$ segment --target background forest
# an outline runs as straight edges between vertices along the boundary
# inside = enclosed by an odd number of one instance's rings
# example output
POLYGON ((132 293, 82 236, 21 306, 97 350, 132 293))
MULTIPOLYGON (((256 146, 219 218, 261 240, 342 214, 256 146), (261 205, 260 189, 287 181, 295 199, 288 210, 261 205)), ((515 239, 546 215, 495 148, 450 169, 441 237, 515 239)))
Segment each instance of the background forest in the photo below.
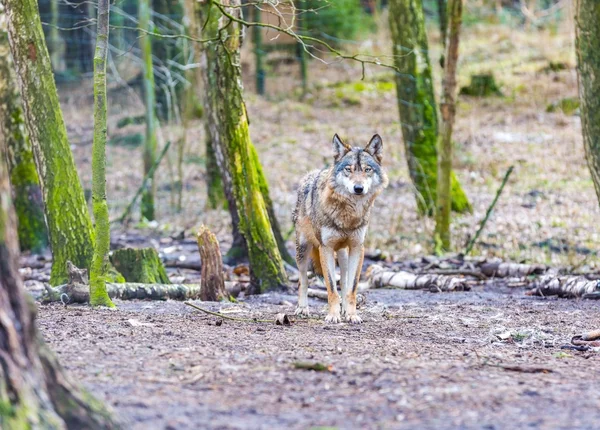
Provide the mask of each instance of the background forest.
MULTIPOLYGON (((590 385, 588 363, 598 360, 598 311, 595 299, 600 296, 598 259, 600 167, 599 91, 600 7, 594 0, 0 0, 0 383, 0 427, 13 428, 367 428, 591 427, 597 422, 598 412, 574 417, 576 408, 598 411, 600 396, 590 385), (298 280, 292 216, 302 175, 333 163, 331 140, 335 132, 352 145, 363 146, 375 132, 384 138, 383 163, 391 182, 375 204, 366 240, 359 299, 365 325, 324 325, 322 319, 291 318, 298 280), (38 302, 38 320, 30 309, 30 296, 38 302)), ((311 275, 309 297, 319 316, 327 296, 322 280, 311 275)))

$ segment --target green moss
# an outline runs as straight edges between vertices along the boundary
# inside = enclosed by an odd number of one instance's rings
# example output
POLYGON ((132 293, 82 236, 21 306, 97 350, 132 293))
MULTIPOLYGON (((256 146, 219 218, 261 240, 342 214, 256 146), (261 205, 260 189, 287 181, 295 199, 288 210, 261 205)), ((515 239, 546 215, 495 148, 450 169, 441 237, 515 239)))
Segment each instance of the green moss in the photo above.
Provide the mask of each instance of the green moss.
POLYGON ((129 125, 131 125, 144 124, 145 120, 145 116, 143 115, 139 115, 141 116, 127 117, 121 118, 117 123, 117 128, 123 128, 129 125))
POLYGON ((575 97, 566 97, 568 98, 563 98, 548 105, 545 111, 550 113, 553 112, 562 111, 566 115, 572 115, 579 111, 580 106, 580 102, 579 98, 575 97))
POLYGON ((155 249, 151 248, 136 249, 130 248, 126 248, 113 251, 110 260, 116 270, 121 273, 124 278, 127 282, 133 282, 155 284, 171 284, 165 269, 155 249))
POLYGON ((124 135, 114 136, 109 140, 108 144, 112 146, 119 146, 132 148, 136 148, 140 146, 144 143, 144 136, 140 133, 130 134, 124 135))
POLYGON ((502 96, 502 93, 499 88, 492 73, 485 73, 487 74, 472 75, 470 85, 460 88, 460 94, 470 96, 479 97, 502 96))

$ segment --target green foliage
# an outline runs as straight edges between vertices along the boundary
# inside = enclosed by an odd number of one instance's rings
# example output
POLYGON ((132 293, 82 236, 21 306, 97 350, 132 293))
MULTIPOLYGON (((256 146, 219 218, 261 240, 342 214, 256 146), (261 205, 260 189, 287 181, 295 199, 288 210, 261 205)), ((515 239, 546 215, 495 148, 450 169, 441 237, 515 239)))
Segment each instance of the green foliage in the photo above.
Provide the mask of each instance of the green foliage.
POLYGON ((306 0, 303 5, 298 3, 297 7, 315 10, 304 15, 306 29, 309 34, 320 37, 324 37, 328 42, 336 42, 336 39, 354 40, 363 33, 374 30, 375 24, 372 17, 364 11, 359 0, 306 0))
POLYGON ((545 112, 555 112, 562 111, 566 115, 573 115, 579 110, 580 106, 580 102, 579 98, 575 97, 567 97, 556 101, 548 105, 545 112))

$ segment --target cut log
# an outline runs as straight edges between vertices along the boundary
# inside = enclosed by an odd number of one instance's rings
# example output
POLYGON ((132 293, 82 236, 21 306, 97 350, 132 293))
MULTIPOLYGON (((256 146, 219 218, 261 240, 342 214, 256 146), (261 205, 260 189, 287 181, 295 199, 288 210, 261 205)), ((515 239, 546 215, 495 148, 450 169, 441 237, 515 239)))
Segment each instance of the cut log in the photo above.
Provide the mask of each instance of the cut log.
POLYGON ((202 225, 197 236, 197 240, 201 261, 201 280, 203 287, 200 294, 201 301, 217 301, 227 297, 225 289, 224 279, 223 264, 218 241, 216 237, 206 226, 202 225))
POLYGON ((127 282, 135 283, 154 284, 171 284, 163 264, 160 259, 157 252, 154 248, 144 248, 142 249, 128 248, 115 250, 110 257, 111 262, 118 272, 122 274, 127 282))
POLYGON ((367 272, 371 288, 392 288, 412 290, 417 290, 422 289, 434 292, 463 291, 471 290, 464 278, 443 275, 427 274, 418 274, 402 271, 392 271, 377 265, 371 265, 367 272))
POLYGON ((582 276, 570 276, 558 277, 549 275, 542 277, 535 288, 527 293, 528 295, 541 296, 557 296, 567 298, 574 298, 590 296, 594 296, 600 293, 600 281, 596 280, 591 281, 582 276))
MULTIPOLYGON (((108 295, 111 299, 132 300, 193 300, 200 299, 201 295, 201 284, 151 284, 129 283, 120 284, 110 283, 106 283, 108 295)), ((45 303, 61 301, 65 303, 89 303, 89 286, 83 284, 75 283, 62 285, 54 288, 45 283, 46 292, 41 296, 41 301, 45 303)), ((236 282, 226 282, 224 286, 225 296, 230 296, 237 297, 243 289, 243 286, 236 282)))
POLYGON ((547 267, 543 265, 537 265, 523 264, 499 262, 492 263, 484 263, 481 267, 482 273, 488 277, 505 278, 522 278, 531 275, 539 275, 543 274, 547 271, 547 267))

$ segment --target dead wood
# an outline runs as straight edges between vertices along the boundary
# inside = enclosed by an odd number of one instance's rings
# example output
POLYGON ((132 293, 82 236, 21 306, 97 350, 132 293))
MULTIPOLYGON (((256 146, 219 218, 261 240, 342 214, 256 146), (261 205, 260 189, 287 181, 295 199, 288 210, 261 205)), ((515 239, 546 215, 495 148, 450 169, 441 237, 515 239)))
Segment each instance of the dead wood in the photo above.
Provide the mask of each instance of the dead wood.
POLYGON ((600 292, 600 281, 591 281, 582 276, 568 276, 558 277, 550 275, 541 278, 534 289, 528 292, 527 295, 542 296, 557 296, 567 298, 576 298, 581 297, 586 298, 600 292))
MULTIPOLYGON (((111 283, 106 283, 108 294, 111 299, 132 300, 136 299, 143 300, 182 300, 199 299, 202 291, 201 284, 152 284, 130 283, 119 284, 111 283)), ((74 283, 53 287, 45 284, 46 292, 43 294, 41 299, 44 303, 61 301, 65 303, 88 303, 90 295, 89 292, 89 286, 79 283, 74 283)), ((235 297, 241 292, 241 286, 234 282, 227 282, 225 285, 226 294, 235 297)))
POLYGON ((216 237, 206 226, 202 225, 197 236, 197 242, 200 254, 202 264, 201 273, 201 280, 203 287, 200 294, 201 300, 206 301, 217 301, 228 296, 225 287, 223 265, 219 244, 216 237))
POLYGON ((201 271, 202 270, 202 266, 200 262, 190 262, 175 260, 171 260, 164 262, 165 267, 171 268, 184 269, 190 270, 201 271))
POLYGON ((429 274, 416 274, 404 271, 391 271, 377 265, 373 265, 368 268, 369 285, 373 288, 393 288, 413 290, 425 289, 434 292, 461 291, 471 290, 464 278, 443 275, 429 274))
POLYGON ((531 275, 540 275, 546 273, 547 267, 543 265, 536 265, 500 262, 494 262, 492 263, 485 263, 481 265, 481 272, 488 277, 505 278, 509 277, 514 278, 522 278, 531 275))

